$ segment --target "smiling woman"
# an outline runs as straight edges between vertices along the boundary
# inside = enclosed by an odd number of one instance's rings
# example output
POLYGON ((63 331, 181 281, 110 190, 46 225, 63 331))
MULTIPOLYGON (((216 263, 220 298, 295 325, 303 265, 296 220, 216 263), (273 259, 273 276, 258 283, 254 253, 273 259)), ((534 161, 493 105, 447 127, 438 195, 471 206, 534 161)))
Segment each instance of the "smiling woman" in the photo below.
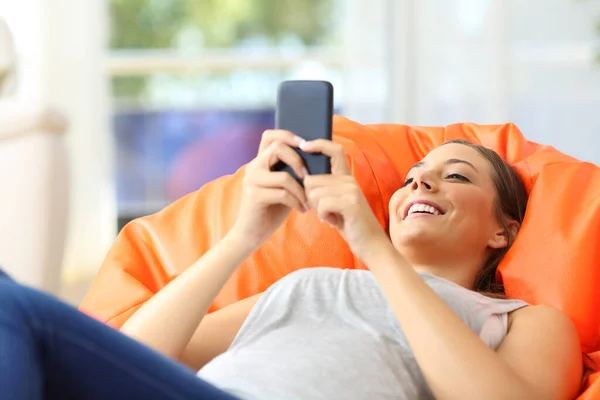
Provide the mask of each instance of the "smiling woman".
POLYGON ((148 346, 142 346, 76 312, 13 283, 0 281, 0 303, 10 305, 0 309, 0 319, 12 324, 0 329, 0 348, 12 349, 6 363, 0 363, 0 388, 9 387, 6 398, 21 398, 14 376, 27 376, 27 382, 41 392, 50 381, 50 390, 65 397, 72 393, 94 394, 101 397, 151 398, 150 392, 165 398, 263 399, 300 398, 388 399, 528 398, 573 399, 579 388, 582 367, 579 341, 572 322, 559 311, 517 300, 491 298, 469 289, 476 287, 480 268, 485 268, 501 249, 509 248, 522 220, 525 199, 523 186, 509 167, 481 149, 464 142, 447 143, 430 152, 390 200, 390 239, 374 214, 352 173, 342 145, 325 140, 307 142, 288 131, 270 130, 263 134, 258 155, 244 168, 239 207, 234 225, 220 241, 148 300, 123 325, 120 332, 148 346), (260 248, 284 223, 294 208, 298 212, 312 212, 339 232, 356 257, 362 260, 369 269, 307 268, 288 274, 265 291, 207 315, 210 305, 239 266, 260 248), (306 175, 298 149, 331 157, 331 174, 306 175), (271 170, 278 161, 288 164, 303 180, 304 188, 288 172, 271 170), (181 361, 196 371, 200 379, 169 360, 160 357, 147 347, 181 361), (44 330, 30 322, 32 313, 43 315, 44 330), (44 365, 55 366, 60 361, 62 368, 39 374, 44 365), (94 342, 73 342, 70 337, 93 338, 94 342), (47 332, 68 332, 59 341, 47 332), (82 347, 102 350, 102 354, 82 351, 82 347), (415 207, 434 214, 413 212, 415 207), (19 349, 13 350, 18 337, 19 349))
POLYGON ((423 211, 413 205, 432 205, 443 217, 449 211, 455 214, 449 217, 447 229, 453 232, 434 230, 433 236, 424 235, 420 227, 400 226, 397 220, 390 218, 390 231, 393 241, 405 256, 413 251, 417 254, 413 265, 432 263, 421 258, 437 256, 419 247, 413 247, 415 239, 424 246, 431 246, 430 241, 435 241, 435 246, 444 246, 443 256, 445 260, 441 265, 449 265, 446 271, 431 271, 429 266, 425 270, 464 282, 475 282, 471 285, 464 283, 468 287, 481 292, 503 295, 504 289, 496 277, 496 269, 513 242, 524 217, 527 200, 527 195, 524 185, 515 170, 493 151, 483 146, 474 144, 464 140, 453 140, 445 143, 411 168, 403 188, 396 193, 390 203, 390 215, 402 215, 402 220, 407 219, 411 211, 423 211), (470 270, 463 273, 456 271, 455 265, 471 265, 470 270), (482 251, 476 254, 472 251, 474 244, 479 244, 482 251), (400 206, 404 206, 399 210, 403 215, 393 211, 400 206), (483 246, 477 241, 487 241, 487 246, 483 246), (465 231, 456 232, 457 228, 465 231))

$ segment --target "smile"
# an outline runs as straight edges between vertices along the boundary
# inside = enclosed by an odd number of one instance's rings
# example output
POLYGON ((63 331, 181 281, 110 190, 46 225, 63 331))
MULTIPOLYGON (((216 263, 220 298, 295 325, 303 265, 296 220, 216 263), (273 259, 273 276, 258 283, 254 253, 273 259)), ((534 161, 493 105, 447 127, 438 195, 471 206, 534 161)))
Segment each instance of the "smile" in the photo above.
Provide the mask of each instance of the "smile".
POLYGON ((404 214, 404 219, 412 215, 429 215, 436 216, 445 214, 444 210, 438 205, 430 201, 415 201, 410 203, 406 208, 404 214))

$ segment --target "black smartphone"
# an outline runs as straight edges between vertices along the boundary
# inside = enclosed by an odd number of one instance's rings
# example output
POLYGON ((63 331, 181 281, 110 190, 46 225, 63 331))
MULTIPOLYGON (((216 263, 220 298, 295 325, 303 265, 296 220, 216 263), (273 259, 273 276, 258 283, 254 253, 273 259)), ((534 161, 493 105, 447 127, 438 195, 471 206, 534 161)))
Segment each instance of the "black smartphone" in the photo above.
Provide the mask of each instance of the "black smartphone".
MULTIPOLYGON (((334 94, 333 85, 326 81, 292 80, 282 82, 279 86, 277 96, 275 120, 275 128, 290 131, 308 141, 318 139, 332 139, 332 127, 334 94)), ((299 149, 295 149, 302 158, 306 168, 310 174, 331 174, 330 157, 321 154, 305 153, 299 149)), ((300 180, 290 167, 281 162, 274 166, 273 170, 286 171, 302 184, 300 180)))

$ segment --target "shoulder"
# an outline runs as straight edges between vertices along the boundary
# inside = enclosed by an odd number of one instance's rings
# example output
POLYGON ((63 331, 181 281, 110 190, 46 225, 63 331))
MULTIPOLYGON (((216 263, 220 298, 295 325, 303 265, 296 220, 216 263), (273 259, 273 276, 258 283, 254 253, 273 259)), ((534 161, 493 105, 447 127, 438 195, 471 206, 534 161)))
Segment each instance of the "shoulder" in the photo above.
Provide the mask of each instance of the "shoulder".
POLYGON ((508 330, 507 335, 514 338, 517 336, 529 338, 534 337, 547 345, 555 344, 567 349, 580 353, 580 346, 578 334, 574 324, 568 316, 556 308, 538 305, 536 306, 529 306, 522 308, 510 313, 508 323, 508 330))
POLYGON ((529 306, 510 313, 508 333, 497 351, 501 356, 520 376, 525 377, 538 393, 551 394, 559 394, 554 398, 571 398, 579 391, 582 369, 581 348, 577 331, 572 321, 558 309, 544 306, 529 306))
POLYGON ((510 313, 509 318, 509 333, 512 327, 531 326, 535 326, 539 329, 552 329, 550 330, 558 329, 568 334, 577 336, 577 333, 574 324, 568 316, 556 308, 540 305, 524 307, 510 313))

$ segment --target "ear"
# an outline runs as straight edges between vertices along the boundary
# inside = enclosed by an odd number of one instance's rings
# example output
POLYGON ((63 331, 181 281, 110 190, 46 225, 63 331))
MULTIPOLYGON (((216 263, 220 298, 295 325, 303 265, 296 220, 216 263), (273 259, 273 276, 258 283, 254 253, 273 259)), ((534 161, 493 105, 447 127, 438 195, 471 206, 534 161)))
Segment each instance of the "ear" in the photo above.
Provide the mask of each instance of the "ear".
POLYGON ((506 225, 507 229, 500 227, 494 233, 493 237, 489 240, 488 245, 490 248, 497 249, 507 247, 509 243, 510 239, 514 239, 519 231, 520 225, 517 221, 509 220, 506 225))

